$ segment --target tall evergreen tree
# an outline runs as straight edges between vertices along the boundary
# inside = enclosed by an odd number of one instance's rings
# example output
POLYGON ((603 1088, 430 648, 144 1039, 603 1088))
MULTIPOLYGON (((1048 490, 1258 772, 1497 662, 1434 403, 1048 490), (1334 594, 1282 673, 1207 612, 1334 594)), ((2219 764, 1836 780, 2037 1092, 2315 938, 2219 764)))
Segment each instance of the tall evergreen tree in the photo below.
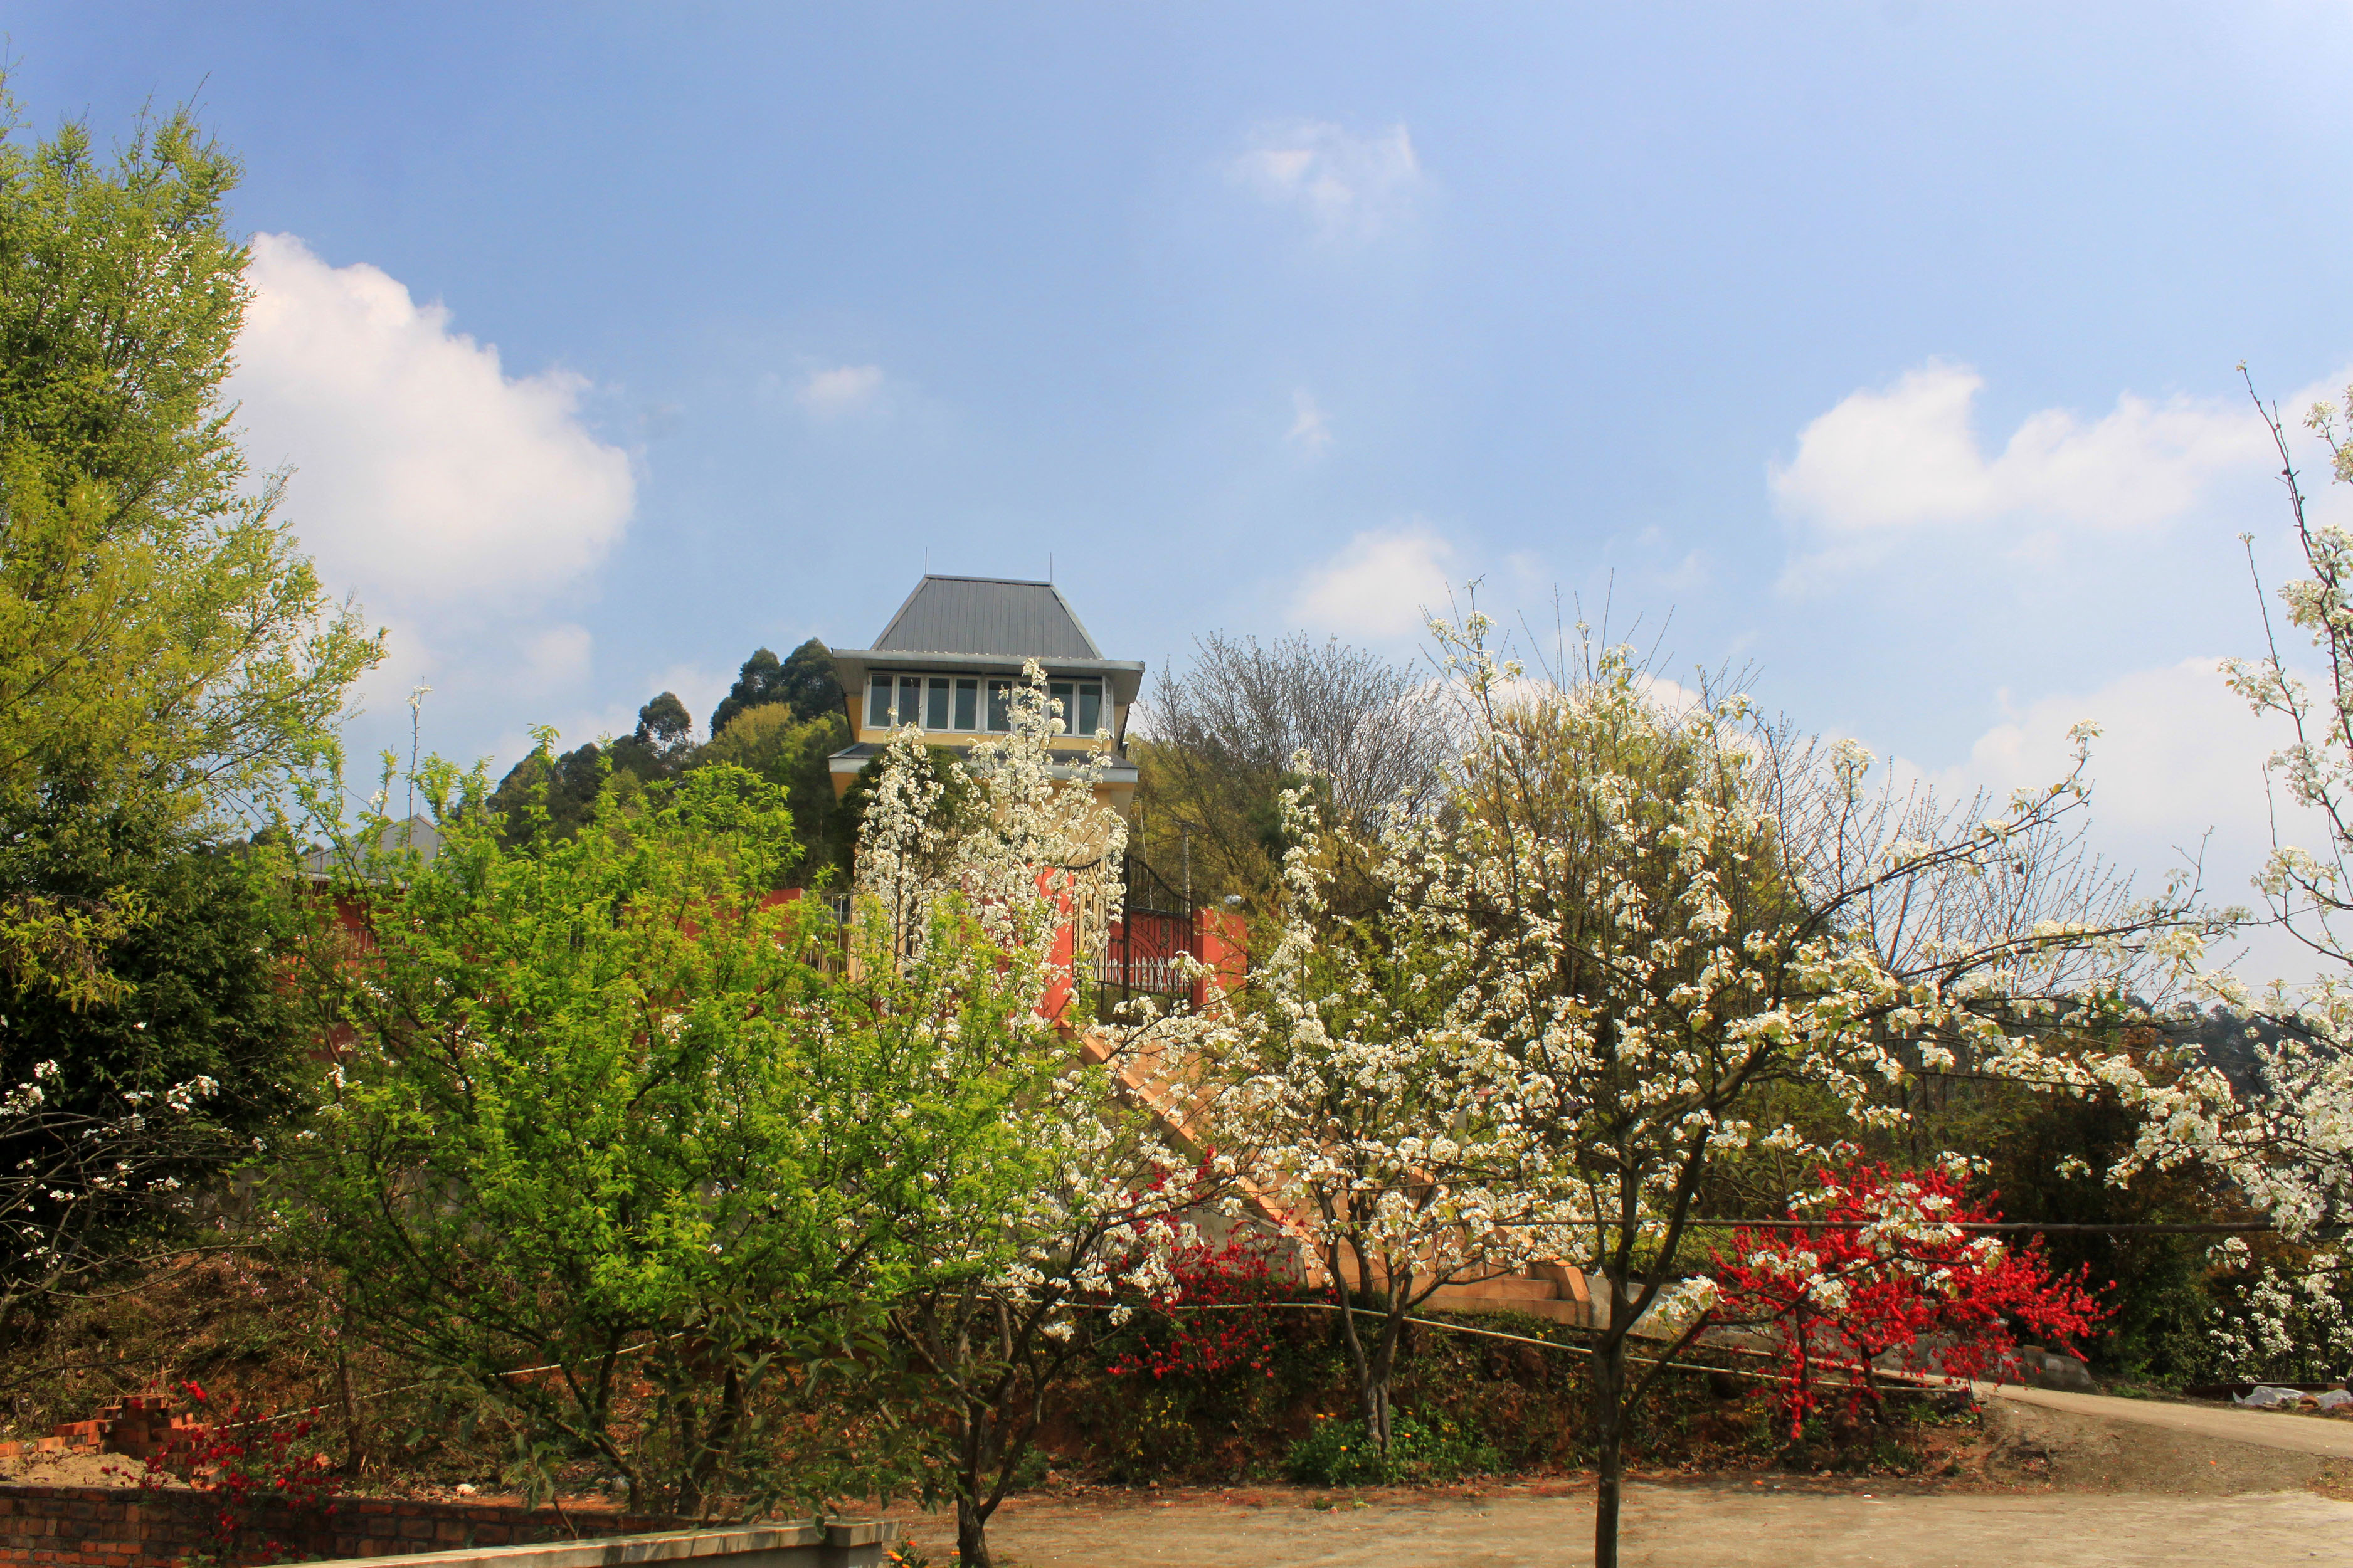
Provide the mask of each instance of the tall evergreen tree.
POLYGON ((807 722, 839 709, 843 695, 829 650, 822 641, 810 637, 781 662, 771 649, 762 647, 742 664, 734 685, 712 715, 709 734, 715 739, 743 711, 777 702, 788 705, 797 722, 807 722))

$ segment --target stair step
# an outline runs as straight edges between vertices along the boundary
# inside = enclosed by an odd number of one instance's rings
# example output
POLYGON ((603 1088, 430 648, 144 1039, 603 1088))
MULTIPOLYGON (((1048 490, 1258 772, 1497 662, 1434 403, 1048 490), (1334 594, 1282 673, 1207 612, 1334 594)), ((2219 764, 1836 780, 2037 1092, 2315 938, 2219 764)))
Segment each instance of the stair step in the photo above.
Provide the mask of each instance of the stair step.
POLYGON ((1558 1288, 1553 1281, 1520 1276, 1501 1276, 1482 1279, 1460 1282, 1440 1288, 1434 1300, 1539 1300, 1558 1299, 1558 1288))

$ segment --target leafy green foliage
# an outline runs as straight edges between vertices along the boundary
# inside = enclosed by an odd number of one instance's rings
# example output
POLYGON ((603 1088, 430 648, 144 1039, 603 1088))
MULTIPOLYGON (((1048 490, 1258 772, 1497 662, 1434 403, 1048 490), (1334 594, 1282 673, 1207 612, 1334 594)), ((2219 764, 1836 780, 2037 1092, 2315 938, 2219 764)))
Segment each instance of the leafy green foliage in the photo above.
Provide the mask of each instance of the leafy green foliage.
POLYGON ((153 1092, 203 1075, 223 1086, 212 1112, 243 1138, 263 1131, 299 1101, 291 1084, 307 1044, 295 1006, 283 986, 279 956, 309 923, 280 858, 160 841, 153 823, 125 815, 101 819, 63 809, 0 851, 0 888, 37 886, 69 900, 134 899, 142 918, 105 952, 105 963, 125 989, 111 1006, 75 1007, 44 985, 0 982, 0 1012, 9 1026, 0 1036, 0 1078, 18 1082, 37 1061, 55 1060, 64 1067, 69 1094, 96 1097, 129 1089, 153 1092))
POLYGON ((12 1217, 50 1229, 38 1267, 12 1247, 0 1289, 86 1281, 175 1235, 174 1184, 217 1172, 233 1135, 257 1134, 290 1102, 283 1079, 294 1049, 272 957, 287 921, 281 859, 264 869, 230 861, 212 846, 275 812, 294 772, 329 745, 349 682, 380 656, 380 641, 327 595, 277 510, 276 483, 252 484, 221 394, 249 291, 225 205, 239 168, 185 112, 141 121, 112 157, 100 157, 79 123, 28 144, 13 104, 0 98, 0 1005, 9 1024, 0 1058, 12 1087, 44 1063, 45 1100, 19 1094, 0 1139, 11 1180, 49 1171, 12 1217), (133 1107, 178 1088, 166 1119, 133 1107))
POLYGON ((27 147, 10 105, 0 110, 0 800, 20 800, 54 776, 70 776, 106 799, 136 794, 181 818, 219 809, 262 789, 326 736, 349 681, 380 655, 378 641, 328 599, 276 510, 275 484, 252 489, 220 393, 248 293, 242 276, 248 255, 228 232, 225 206, 239 169, 184 112, 141 125, 111 161, 97 158, 79 124, 27 147))
POLYGON ((709 731, 713 738, 724 732, 738 716, 767 705, 785 705, 796 721, 806 722, 842 710, 843 695, 829 651, 820 640, 810 637, 780 662, 771 649, 761 647, 744 662, 735 683, 711 717, 709 731))
MULTIPOLYGON (((1014 1006, 990 942, 953 908, 936 911, 921 965, 845 962, 839 931, 817 900, 776 900, 799 855, 783 791, 740 767, 718 763, 598 807, 569 838, 534 809, 516 843, 486 808, 487 780, 429 766, 421 783, 445 834, 436 858, 340 889, 369 916, 369 944, 320 949, 311 971, 343 1039, 310 1137, 288 1144, 274 1183, 288 1236, 333 1274, 354 1326, 398 1356, 466 1379, 515 1423, 525 1471, 593 1454, 628 1479, 633 1507, 738 1513, 874 1480, 892 1462, 886 1430, 797 1422, 793 1413, 880 1363, 866 1310, 941 1277, 985 1276, 1000 1264, 990 1219, 1008 1194, 1033 1193, 1043 1175, 1008 1124, 1008 1108, 1063 1068, 1051 1034, 1007 1028, 1014 1006), (552 1364, 557 1373, 509 1377, 514 1368, 552 1364)), ((370 818, 353 837, 371 843, 385 824, 370 818)))
MULTIPOLYGON (((380 656, 380 642, 327 596, 276 510, 276 483, 252 487, 220 394, 246 302, 246 252, 228 231, 225 208, 239 168, 185 112, 141 123, 111 160, 98 157, 79 123, 28 146, 12 102, 0 99, 0 834, 58 830, 59 791, 102 823, 149 816, 166 829, 263 814, 290 769, 327 742, 349 682, 380 656)), ((125 934, 137 914, 126 893, 53 889, 20 880, 0 912, 0 969, 79 1005, 120 1000, 121 991, 92 955, 125 934)))
POLYGON ((679 758, 691 743, 692 720, 676 693, 665 690, 641 707, 633 739, 667 763, 679 758))
POLYGON ((691 742, 691 720, 675 693, 664 691, 645 703, 633 733, 559 754, 533 752, 509 771, 491 797, 491 808, 519 825, 543 788, 549 824, 559 836, 576 834, 606 791, 626 801, 641 788, 713 763, 742 767, 785 790, 802 850, 800 879, 805 885, 847 881, 859 815, 839 805, 826 759, 849 742, 832 662, 823 644, 812 638, 782 662, 765 647, 746 660, 735 686, 712 716, 711 740, 698 748, 691 742))
POLYGON ((195 1237, 199 1214, 189 1196, 220 1178, 301 1101, 293 1087, 308 1041, 285 988, 279 955, 308 921, 282 857, 187 844, 135 813, 102 816, 62 799, 0 848, 0 899, 26 887, 74 908, 104 902, 138 912, 90 956, 109 981, 108 1002, 79 1005, 42 981, 0 975, 0 1084, 42 1083, 39 1104, 0 1119, 0 1201, 15 1242, 0 1253, 0 1337, 17 1338, 63 1305, 58 1296, 97 1288, 195 1237))
POLYGON ((1409 1415, 1393 1416, 1387 1451, 1368 1436, 1361 1420, 1324 1419, 1290 1450, 1285 1472, 1293 1481, 1316 1486, 1356 1487, 1451 1480, 1468 1474, 1490 1473, 1501 1467, 1494 1448, 1477 1441, 1449 1417, 1438 1416, 1425 1423, 1409 1415))
POLYGON ((604 750, 592 742, 561 755, 537 749, 515 763, 490 798, 489 807, 511 826, 510 845, 527 839, 538 816, 543 816, 546 828, 559 837, 571 837, 586 824, 613 764, 604 750))
POLYGON ((816 886, 828 868, 846 884, 856 837, 857 819, 837 800, 828 764, 831 754, 849 743, 847 722, 838 711, 800 720, 788 703, 772 703, 744 710, 702 750, 697 764, 740 766, 786 791, 786 797, 805 857, 798 869, 805 885, 816 886))

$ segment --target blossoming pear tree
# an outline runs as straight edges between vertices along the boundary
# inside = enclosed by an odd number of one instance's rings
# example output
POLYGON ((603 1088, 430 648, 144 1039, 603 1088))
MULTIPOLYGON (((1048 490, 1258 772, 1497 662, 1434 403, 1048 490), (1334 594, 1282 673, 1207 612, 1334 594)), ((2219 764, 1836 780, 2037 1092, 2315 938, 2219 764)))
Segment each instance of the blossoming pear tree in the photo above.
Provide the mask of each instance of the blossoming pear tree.
MULTIPOLYGON (((1393 812, 1365 834, 1323 806, 1311 784, 1282 794, 1286 850, 1282 880, 1282 937, 1253 966, 1250 1004, 1229 1020, 1198 1019, 1228 1034, 1218 1058, 1243 1080, 1223 1107, 1222 1142, 1248 1153, 1252 1177, 1273 1199, 1288 1229, 1342 1297, 1341 1324, 1366 1439, 1386 1455, 1394 1431, 1389 1386, 1407 1317, 1448 1284, 1513 1271, 1556 1251, 1546 1185, 1524 1180, 1523 1131, 1506 1109, 1514 1075, 1500 1043, 1467 1024, 1457 1003, 1472 982, 1457 933, 1416 913, 1434 878, 1411 816, 1393 812)), ((1293 768, 1311 774, 1312 759, 1301 753, 1293 768)))
MULTIPOLYGON (((2208 995, 2261 1021, 2251 1028, 2257 1083, 2243 1096, 2211 1065, 2153 1082, 2118 1064, 2110 1076, 2143 1110, 2142 1137, 2120 1173, 2143 1164, 2170 1167, 2196 1163, 2222 1175, 2285 1237, 2286 1255, 2262 1267, 2242 1293, 2241 1312, 2220 1327, 2228 1358, 2251 1376, 2281 1361, 2341 1369, 2353 1359, 2353 1284, 2338 1238, 2353 1212, 2353 532, 2312 520, 2286 431, 2274 408, 2255 401, 2274 442, 2305 574, 2279 589, 2289 627, 2306 636, 2321 665, 2316 683, 2296 674, 2266 611, 2263 656, 2223 662, 2224 678, 2256 714, 2279 720, 2288 742, 2268 758, 2270 774, 2317 837, 2281 829, 2282 813, 2273 812, 2274 847, 2254 883, 2274 924, 2302 942, 2320 971, 2306 985, 2276 980, 2259 989, 2227 971, 2203 976, 2208 995)), ((2353 483, 2353 449, 2336 405, 2322 402, 2309 409, 2305 423, 2328 451, 2334 480, 2353 483)), ((2249 1263, 2244 1243, 2223 1243, 2218 1261, 2249 1263)))
POLYGON ((971 795, 962 813, 944 812, 945 783, 923 756, 921 732, 903 729, 891 741, 859 842, 853 941, 860 965, 891 972, 898 995, 948 998, 968 984, 976 961, 992 973, 989 1008, 955 1007, 955 1034, 938 1042, 930 1069, 947 1082, 968 1079, 1013 1084, 985 1139, 952 1151, 923 1176, 930 1202, 912 1239, 920 1258, 910 1287, 896 1298, 893 1322, 932 1392, 934 1479, 956 1505, 959 1562, 988 1563, 986 1528, 1034 1438, 1049 1390, 1104 1328, 1124 1322, 1130 1300, 1170 1294, 1172 1258, 1197 1241, 1196 1220, 1235 1205, 1233 1161, 1183 1136, 1215 1119, 1217 1081, 1198 1070, 1198 1024, 1181 1009, 1099 1019, 1091 1009, 1089 960, 1103 949, 1107 921, 1118 914, 1124 826, 1095 793, 1108 756, 1053 748, 1066 722, 1035 663, 1009 693, 1009 730, 976 744, 964 766, 971 795))
POLYGON ((55 1060, 35 1063, 29 1079, 0 1091, 0 1316, 16 1313, 45 1298, 90 1289, 107 1273, 141 1261, 139 1242, 160 1246, 169 1240, 168 1223, 189 1211, 183 1174, 233 1165, 242 1147, 205 1112, 219 1088, 214 1079, 200 1075, 158 1092, 132 1089, 110 1094, 99 1108, 73 1105, 60 1093, 66 1076, 55 1060))
MULTIPOLYGON (((1491 647, 1492 626, 1476 613, 1432 630, 1466 712, 1467 742, 1445 808, 1391 825, 1373 867, 1386 952, 1433 955, 1392 1002, 1376 968, 1348 981, 1366 1017, 1410 1022, 1431 1078, 1468 1069, 1462 1089, 1427 1083, 1424 1139, 1451 1156, 1431 1184, 1464 1205, 1463 1227, 1599 1270, 1607 1283, 1590 1362, 1599 1480, 1596 1563, 1614 1564, 1627 1421, 1664 1363, 1708 1321, 1706 1290, 1677 1286, 1703 1189, 1759 1147, 1821 1160, 1775 1094, 1794 1085, 1863 1126, 1902 1120, 1882 1090, 1915 1074, 1958 1069, 2049 1081, 2058 1037, 2124 1011, 2123 984, 2190 915, 2181 892, 2132 906, 2102 882, 2050 871, 2084 797, 2083 763, 2047 789, 2021 793, 2002 816, 1974 822, 1866 780, 1872 757, 1852 742, 1823 747, 1763 721, 1743 697, 1704 689, 1680 700, 1619 649, 1586 653, 1546 685, 1491 647), (1628 1334, 1672 1289, 1681 1296, 1682 1335, 1641 1378, 1630 1377, 1628 1334)), ((1296 1168, 1316 1170, 1314 1151, 1345 1141, 1298 1119, 1296 1168)), ((1357 1070, 1369 1087, 1382 1066, 1370 1058, 1357 1070)))

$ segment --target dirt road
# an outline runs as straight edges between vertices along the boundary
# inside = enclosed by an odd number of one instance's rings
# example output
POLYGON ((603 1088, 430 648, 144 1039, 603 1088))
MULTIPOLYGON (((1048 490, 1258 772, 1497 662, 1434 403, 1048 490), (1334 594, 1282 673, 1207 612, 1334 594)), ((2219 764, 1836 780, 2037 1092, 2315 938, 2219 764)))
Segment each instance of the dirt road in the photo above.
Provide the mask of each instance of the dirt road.
MULTIPOLYGON (((2039 1568, 2091 1568, 2096 1564, 2343 1562, 2353 1530, 2353 1505, 2299 1491, 2218 1498, 2068 1493, 1880 1496, 1854 1490, 1720 1483, 1635 1489, 1623 1539, 1628 1568, 1968 1568, 2031 1560, 2039 1568)), ((1294 1494, 1258 1505, 1189 1497, 1179 1503, 1014 1499, 989 1531, 999 1563, 1031 1568, 1521 1568, 1590 1563, 1590 1498, 1504 1494, 1477 1499, 1401 1498, 1320 1511, 1294 1494)), ((916 1531, 935 1560, 945 1560, 947 1543, 934 1527, 916 1531)))
POLYGON ((2017 1386, 1978 1384, 1973 1386, 1979 1402, 1991 1399, 2187 1435, 2337 1458, 2353 1458, 2353 1421, 2320 1418, 2284 1412, 2134 1399, 2017 1386))

